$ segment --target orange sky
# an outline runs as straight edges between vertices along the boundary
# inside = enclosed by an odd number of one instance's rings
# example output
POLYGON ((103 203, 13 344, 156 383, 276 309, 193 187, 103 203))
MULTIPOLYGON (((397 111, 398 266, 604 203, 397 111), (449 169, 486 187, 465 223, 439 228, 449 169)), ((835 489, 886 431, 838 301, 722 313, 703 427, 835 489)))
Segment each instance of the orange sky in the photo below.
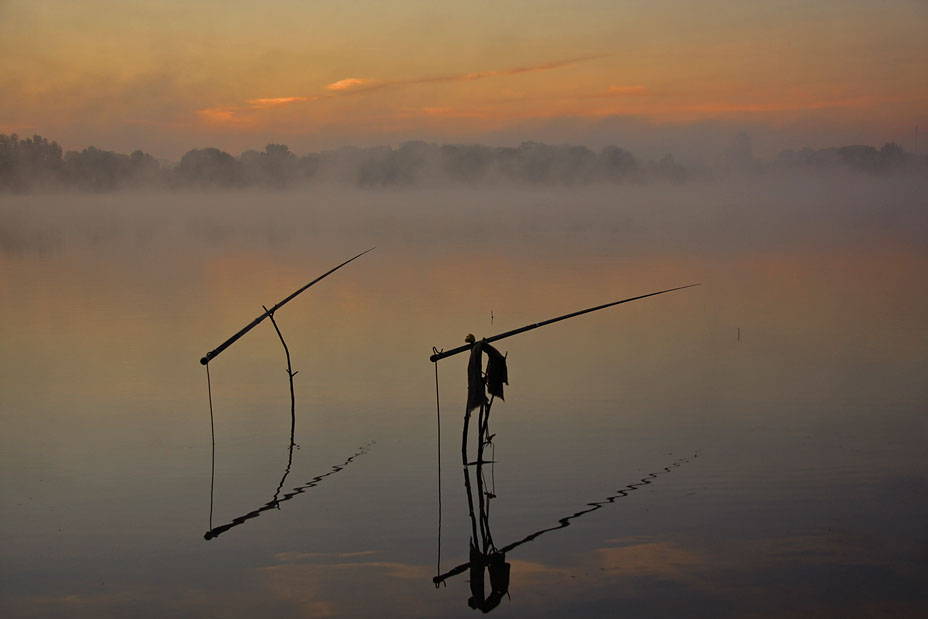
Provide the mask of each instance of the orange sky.
POLYGON ((651 139, 672 150, 709 134, 749 130, 759 150, 895 140, 911 148, 915 124, 924 124, 928 100, 928 4, 921 0, 827 0, 814 3, 786 0, 761 4, 719 0, 696 3, 684 1, 473 2, 445 5, 418 1, 313 3, 297 0, 271 0, 261 4, 232 1, 0 0, 0 132, 41 133, 72 149, 92 145, 124 151, 139 148, 174 159, 190 148, 215 145, 235 153, 273 141, 288 143, 297 152, 349 144, 395 144, 407 139, 517 143, 523 139, 642 147, 651 139))

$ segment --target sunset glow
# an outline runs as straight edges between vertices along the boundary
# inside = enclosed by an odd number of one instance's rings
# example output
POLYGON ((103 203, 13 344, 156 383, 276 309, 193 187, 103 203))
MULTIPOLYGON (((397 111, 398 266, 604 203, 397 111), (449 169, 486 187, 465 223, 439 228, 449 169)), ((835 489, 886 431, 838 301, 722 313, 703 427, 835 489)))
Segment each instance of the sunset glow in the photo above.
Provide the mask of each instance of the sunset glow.
POLYGON ((556 3, 482 3, 432 15, 410 2, 320 8, 288 0, 273 2, 274 11, 216 2, 119 3, 10 0, 0 4, 0 124, 5 132, 53 136, 69 149, 93 145, 120 150, 145 148, 160 156, 176 157, 190 148, 211 144, 236 152, 271 141, 284 141, 303 151, 346 144, 371 145, 414 139, 513 143, 525 139, 583 141, 592 135, 605 142, 643 138, 650 129, 674 138, 679 127, 707 122, 733 133, 745 129, 777 148, 908 140, 928 106, 928 44, 922 32, 928 13, 925 3, 860 1, 758 6, 719 0, 698 7, 678 0, 656 4, 592 2, 581 12, 556 3), (635 135, 596 128, 604 121, 637 127, 635 135))

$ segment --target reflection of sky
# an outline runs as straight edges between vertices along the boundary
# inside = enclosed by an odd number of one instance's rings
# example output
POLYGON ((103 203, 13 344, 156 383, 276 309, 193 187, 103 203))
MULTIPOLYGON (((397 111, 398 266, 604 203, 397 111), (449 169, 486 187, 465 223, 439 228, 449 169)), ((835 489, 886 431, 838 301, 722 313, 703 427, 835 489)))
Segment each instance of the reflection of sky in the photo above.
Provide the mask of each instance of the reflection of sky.
MULTIPOLYGON (((699 449, 700 457, 654 483, 512 551, 511 597, 497 610, 532 616, 578 614, 668 615, 685 608, 695 615, 913 613, 925 607, 925 421, 925 252, 912 233, 925 226, 897 186, 890 218, 875 223, 869 201, 880 188, 864 184, 843 189, 844 215, 835 222, 821 204, 786 204, 783 212, 732 222, 739 191, 717 187, 721 208, 680 215, 690 225, 662 225, 682 196, 673 189, 635 190, 622 201, 596 192, 572 200, 572 217, 562 218, 552 209, 565 195, 514 192, 488 199, 477 193, 452 194, 439 204, 435 194, 351 194, 336 206, 305 206, 294 196, 280 195, 257 217, 248 198, 162 198, 172 218, 153 227, 136 198, 80 198, 75 203, 99 216, 81 221, 70 198, 15 199, 3 205, 0 402, 1 609, 6 616, 164 615, 173 612, 231 617, 276 611, 296 616, 382 614, 405 617, 468 613, 466 574, 435 592, 435 418, 431 346, 456 347, 468 331, 483 336, 602 302, 699 280, 702 287, 615 308, 507 341, 511 385, 493 413, 496 468, 490 524, 498 546, 518 540, 699 449), (379 248, 311 289, 276 316, 293 354, 297 410, 295 463, 284 490, 325 472, 372 439, 375 447, 335 477, 208 543, 202 540, 208 513, 209 423, 201 355, 300 284, 372 244, 379 248), (452 207, 446 222, 427 212, 452 207)), ((216 523, 256 509, 272 496, 288 458, 289 396, 280 343, 264 324, 211 363, 217 434, 216 523)), ((442 570, 466 561, 469 525, 458 463, 464 360, 442 361, 443 525, 442 570)))

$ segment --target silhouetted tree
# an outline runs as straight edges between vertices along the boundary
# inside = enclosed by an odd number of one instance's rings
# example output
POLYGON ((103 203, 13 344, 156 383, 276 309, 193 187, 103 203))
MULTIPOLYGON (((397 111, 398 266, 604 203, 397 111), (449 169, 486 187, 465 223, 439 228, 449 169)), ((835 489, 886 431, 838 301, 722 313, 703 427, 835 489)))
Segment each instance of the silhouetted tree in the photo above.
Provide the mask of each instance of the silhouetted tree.
POLYGON ((761 168, 760 162, 754 157, 751 139, 746 133, 740 132, 735 137, 730 145, 721 155, 721 165, 724 170, 739 172, 758 172, 761 168))
POLYGON ((490 171, 493 158, 493 152, 489 147, 478 145, 443 145, 439 150, 439 169, 451 181, 472 183, 486 179, 490 171))
POLYGON ((208 148, 191 150, 183 156, 175 172, 181 183, 191 185, 202 186, 234 187, 244 185, 243 167, 241 162, 228 154, 215 148, 208 148))
POLYGON ((243 168, 243 178, 246 184, 263 186, 281 189, 291 185, 301 177, 299 162, 296 156, 290 151, 288 146, 281 144, 268 144, 263 152, 252 150, 245 151, 240 157, 243 168))
POLYGON ((62 150, 58 143, 36 135, 31 138, 19 139, 16 134, 8 135, 0 134, 0 187, 17 192, 33 189, 48 189, 57 186, 61 179, 63 169, 62 150))
POLYGON ((779 153, 774 166, 783 169, 797 169, 820 170, 828 168, 845 168, 877 174, 908 170, 919 171, 918 158, 907 152, 896 143, 887 143, 879 149, 866 145, 854 145, 821 149, 805 148, 799 151, 788 150, 779 153))
POLYGON ((367 150, 358 167, 358 184, 363 187, 390 186, 413 186, 420 180, 427 166, 429 157, 435 148, 423 142, 405 142, 396 151, 389 147, 379 147, 367 150))
MULTIPOLYGON (((37 135, 25 139, 0 133, 0 191, 26 192, 35 190, 72 189, 107 191, 126 188, 243 187, 287 188, 317 177, 365 187, 410 187, 433 181, 460 183, 514 182, 535 185, 567 185, 597 182, 641 182, 651 179, 681 182, 701 173, 698 169, 684 167, 668 154, 654 162, 640 163, 632 153, 616 146, 606 146, 598 154, 583 146, 553 145, 528 141, 516 147, 491 147, 480 145, 439 145, 417 141, 405 142, 395 149, 389 146, 366 148, 348 147, 296 157, 285 144, 266 144, 264 151, 247 150, 237 158, 216 148, 194 149, 185 154, 176 168, 167 167, 139 149, 127 155, 92 147, 63 154, 59 144, 37 135)), ((741 132, 719 159, 722 170, 754 173, 772 169, 818 171, 847 169, 875 174, 928 172, 928 156, 914 156, 892 141, 879 148, 860 145, 781 152, 772 164, 763 165, 754 157, 750 137, 741 132)))
POLYGON ((627 180, 639 175, 640 171, 637 159, 629 152, 616 146, 607 146, 601 150, 597 158, 597 163, 601 176, 608 180, 618 181, 627 180))
POLYGON ((667 180, 677 183, 685 181, 687 176, 685 168, 676 162, 672 154, 665 154, 659 161, 648 166, 648 171, 649 175, 660 179, 667 180))

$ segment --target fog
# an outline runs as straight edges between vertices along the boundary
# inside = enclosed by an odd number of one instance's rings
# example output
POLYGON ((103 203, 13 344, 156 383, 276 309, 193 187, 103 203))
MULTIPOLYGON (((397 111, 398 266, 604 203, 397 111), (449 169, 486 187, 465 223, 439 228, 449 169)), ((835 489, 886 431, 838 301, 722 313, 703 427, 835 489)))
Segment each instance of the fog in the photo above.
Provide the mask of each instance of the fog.
POLYGON ((493 414, 494 534, 502 545, 544 528, 699 449, 699 459, 625 500, 512 552, 512 616, 570 616, 580 599, 603 599, 605 617, 630 579, 655 580, 654 589, 635 594, 641 607, 672 600, 752 611, 758 587, 790 601, 806 616, 830 607, 837 590, 845 606, 908 595, 923 605, 923 579, 913 573, 924 538, 924 436, 928 238, 927 175, 828 162, 854 152, 880 162, 881 149, 811 151, 767 163, 753 156, 748 139, 740 137, 708 172, 658 180, 636 156, 636 176, 567 182, 571 174, 602 169, 603 153, 540 148, 525 151, 558 154, 532 170, 546 183, 501 175, 510 154, 474 147, 491 161, 480 180, 434 179, 408 161, 439 162, 432 147, 342 151, 347 177, 275 187, 257 182, 225 186, 228 171, 268 167, 286 178, 304 159, 277 147, 239 157, 201 149, 176 166, 91 151, 89 161, 115 161, 127 171, 212 178, 209 184, 126 186, 113 190, 39 188, 0 194, 0 340, 5 351, 0 406, 6 563, 6 615, 125 616, 144 606, 154 615, 253 616, 272 606, 292 615, 284 599, 320 582, 339 616, 391 615, 470 616, 467 576, 433 590, 436 440, 444 485, 438 573, 469 560, 467 492, 459 478, 465 358, 442 362, 440 391, 428 354, 462 344, 467 333, 483 337, 607 302, 699 281, 700 286, 594 313, 504 342, 511 382, 493 414), (339 262, 373 246, 377 248, 289 304, 278 315, 297 374, 296 450, 284 448, 292 426, 283 351, 271 325, 264 323, 212 362, 208 376, 198 360, 269 306, 339 262), (693 588, 688 564, 667 560, 684 584, 652 577, 633 556, 624 572, 602 567, 602 552, 626 541, 657 540, 698 560, 709 584, 735 582, 731 589, 693 588), (373 439, 377 448, 313 491, 212 542, 201 541, 213 503, 214 468, 217 525, 266 503, 293 463, 283 494, 341 462, 373 439), (290 567, 309 569, 273 588, 254 578, 290 567), (349 557, 350 564, 290 563, 294 554, 349 557), (844 596, 848 575, 881 587, 859 588, 867 599, 844 596), (383 180, 395 158, 396 171, 420 170, 409 184, 383 180), (409 577, 395 578, 376 566, 408 566, 409 577), (563 577, 537 584, 535 564, 563 577), (357 182, 365 161, 371 183, 357 182), (793 551, 806 538, 814 551, 793 551))
POLYGON ((490 187, 464 185, 372 190, 328 184, 313 189, 269 192, 254 188, 203 192, 61 193, 46 195, 7 195, 0 202, 0 251, 9 256, 25 253, 55 253, 70 247, 114 245, 136 254, 173 247, 210 250, 223 247, 264 247, 283 250, 308 244, 337 256, 374 245, 417 253, 464 246, 492 246, 494 252, 556 255, 560 252, 581 252, 608 256, 641 255, 717 254, 768 249, 848 247, 870 243, 890 243, 923 247, 928 236, 928 177, 921 175, 883 176, 855 173, 840 169, 825 173, 794 172, 693 180, 682 183, 589 184, 582 186, 505 185, 490 187))
POLYGON ((595 150, 583 145, 562 145, 527 142, 509 148, 473 144, 439 144, 423 142, 405 142, 396 147, 346 148, 298 155, 285 144, 267 144, 262 151, 248 150, 236 156, 213 147, 191 149, 177 162, 160 161, 139 149, 128 155, 91 147, 65 153, 59 144, 41 136, 0 135, 0 193, 43 193, 61 191, 105 192, 123 190, 170 191, 248 189, 288 190, 317 188, 326 185, 371 189, 392 188, 538 186, 575 188, 590 185, 673 184, 743 176, 759 176, 859 174, 874 176, 928 176, 928 156, 909 153, 893 142, 879 147, 862 145, 782 151, 774 160, 762 160, 754 156, 751 137, 739 132, 722 151, 680 163, 671 152, 649 160, 615 144, 595 150))

